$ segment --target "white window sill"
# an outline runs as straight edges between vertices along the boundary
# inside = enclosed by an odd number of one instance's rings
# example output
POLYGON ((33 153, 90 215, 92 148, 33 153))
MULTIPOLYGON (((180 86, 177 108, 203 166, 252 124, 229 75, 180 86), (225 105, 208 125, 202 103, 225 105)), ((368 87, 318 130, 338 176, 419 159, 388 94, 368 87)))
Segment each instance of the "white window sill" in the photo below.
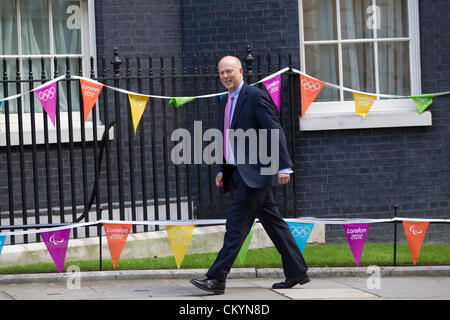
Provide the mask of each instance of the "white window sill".
MULTIPOLYGON (((15 146, 20 145, 18 125, 11 124, 10 137, 11 146, 15 146)), ((85 124, 85 141, 89 142, 94 140, 93 129, 92 122, 87 121, 85 124)), ((48 138, 49 144, 53 144, 57 143, 57 137, 56 128, 51 123, 48 127, 48 138)), ((81 142, 81 128, 79 123, 74 123, 73 128, 73 142, 81 142)), ((23 141, 24 145, 32 145, 32 139, 31 130, 28 128, 24 128, 23 133, 23 141)), ((45 144, 44 128, 36 128, 36 144, 45 144)), ((61 128, 61 143, 69 143, 69 128, 61 128)), ((6 146, 6 134, 3 127, 0 127, 0 146, 6 146)), ((97 125, 97 141, 100 141, 105 130, 105 125, 97 125)), ((109 137, 110 140, 114 139, 114 130, 109 130, 109 137)))
POLYGON ((432 116, 430 111, 426 111, 422 114, 412 111, 395 111, 389 112, 387 111, 369 112, 365 119, 353 112, 335 113, 329 113, 305 114, 304 117, 300 117, 300 131, 338 130, 349 129, 381 128, 394 127, 432 126, 432 116))

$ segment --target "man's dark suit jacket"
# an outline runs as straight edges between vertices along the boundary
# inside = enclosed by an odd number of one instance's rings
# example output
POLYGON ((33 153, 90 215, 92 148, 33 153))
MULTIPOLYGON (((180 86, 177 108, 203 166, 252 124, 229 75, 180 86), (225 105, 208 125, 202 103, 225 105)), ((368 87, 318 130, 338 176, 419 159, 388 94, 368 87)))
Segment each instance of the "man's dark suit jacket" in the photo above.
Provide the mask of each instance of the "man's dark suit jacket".
MULTIPOLYGON (((239 94, 234 111, 230 128, 236 130, 241 128, 244 132, 250 129, 255 129, 258 137, 258 129, 267 129, 267 134, 266 151, 264 150, 263 154, 269 154, 269 158, 275 156, 270 154, 271 147, 270 142, 271 133, 269 129, 279 129, 279 155, 278 160, 279 166, 276 171, 287 168, 293 168, 293 164, 288 151, 285 134, 280 124, 279 115, 276 107, 271 100, 268 93, 256 87, 247 85, 245 82, 239 94)), ((258 155, 257 162, 252 164, 249 160, 249 139, 245 139, 245 163, 240 164, 238 160, 237 167, 239 173, 246 185, 252 188, 262 188, 278 185, 278 174, 270 175, 261 175, 261 167, 270 167, 271 163, 262 165, 258 155)), ((222 166, 224 189, 225 193, 235 188, 231 178, 232 166, 226 165, 225 160, 222 166)), ((220 108, 221 130, 223 133, 223 123, 225 107, 228 98, 228 94, 221 99, 220 108)), ((238 149, 236 145, 236 139, 234 139, 236 153, 238 149)), ((239 160, 239 153, 235 155, 235 159, 239 160)), ((259 155, 259 148, 256 154, 259 155)), ((231 139, 229 143, 234 143, 231 139)))

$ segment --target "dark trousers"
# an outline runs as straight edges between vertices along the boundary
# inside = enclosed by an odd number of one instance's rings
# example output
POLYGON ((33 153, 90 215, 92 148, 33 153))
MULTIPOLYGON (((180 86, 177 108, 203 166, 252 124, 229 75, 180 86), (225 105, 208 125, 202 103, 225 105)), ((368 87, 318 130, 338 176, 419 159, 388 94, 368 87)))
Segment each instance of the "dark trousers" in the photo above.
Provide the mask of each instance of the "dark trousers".
POLYGON ((295 277, 307 271, 307 265, 286 223, 281 217, 271 187, 259 189, 249 188, 244 182, 239 174, 238 170, 235 169, 232 174, 232 178, 237 187, 234 194, 234 198, 227 214, 226 227, 223 246, 218 255, 215 261, 206 274, 207 276, 221 281, 225 281, 245 239, 249 232, 255 219, 258 218, 278 251, 281 254, 284 272, 286 278, 295 277))

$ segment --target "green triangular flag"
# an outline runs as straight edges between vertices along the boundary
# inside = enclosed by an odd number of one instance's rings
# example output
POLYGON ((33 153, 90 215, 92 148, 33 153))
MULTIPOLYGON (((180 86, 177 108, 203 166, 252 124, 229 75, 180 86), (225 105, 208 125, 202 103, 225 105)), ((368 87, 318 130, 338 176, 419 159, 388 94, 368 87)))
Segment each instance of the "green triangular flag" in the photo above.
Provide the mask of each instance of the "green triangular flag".
POLYGON ((251 229, 244 242, 238 254, 238 257, 241 264, 242 264, 245 262, 246 256, 250 243, 253 233, 256 222, 254 222, 251 229))
POLYGON ((411 96, 417 107, 417 113, 421 114, 422 113, 425 111, 432 102, 434 97, 434 94, 423 94, 421 95, 415 95, 411 96))
POLYGON ((174 97, 176 98, 172 98, 169 102, 169 105, 173 105, 177 108, 182 105, 187 103, 195 99, 195 97, 174 97))

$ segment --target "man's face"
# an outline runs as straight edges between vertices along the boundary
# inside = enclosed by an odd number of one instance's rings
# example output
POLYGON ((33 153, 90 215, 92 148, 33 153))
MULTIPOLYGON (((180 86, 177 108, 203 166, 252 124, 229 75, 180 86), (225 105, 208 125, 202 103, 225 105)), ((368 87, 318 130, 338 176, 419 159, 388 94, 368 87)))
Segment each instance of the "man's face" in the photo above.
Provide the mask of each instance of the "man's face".
POLYGON ((218 63, 218 68, 220 79, 225 88, 230 92, 233 92, 239 85, 243 79, 243 72, 242 67, 240 63, 236 58, 232 57, 225 57, 218 63))

